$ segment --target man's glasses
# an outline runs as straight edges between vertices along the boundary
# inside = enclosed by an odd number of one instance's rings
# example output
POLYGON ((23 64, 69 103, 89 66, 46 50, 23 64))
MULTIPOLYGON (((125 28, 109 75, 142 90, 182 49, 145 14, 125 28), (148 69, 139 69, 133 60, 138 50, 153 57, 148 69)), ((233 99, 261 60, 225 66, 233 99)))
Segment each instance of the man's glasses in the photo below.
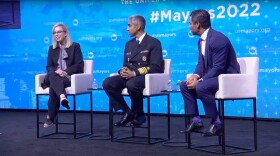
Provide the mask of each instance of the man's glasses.
POLYGON ((57 32, 53 32, 52 34, 57 34, 55 33, 61 34, 62 32, 66 32, 64 31, 55 31, 57 32))

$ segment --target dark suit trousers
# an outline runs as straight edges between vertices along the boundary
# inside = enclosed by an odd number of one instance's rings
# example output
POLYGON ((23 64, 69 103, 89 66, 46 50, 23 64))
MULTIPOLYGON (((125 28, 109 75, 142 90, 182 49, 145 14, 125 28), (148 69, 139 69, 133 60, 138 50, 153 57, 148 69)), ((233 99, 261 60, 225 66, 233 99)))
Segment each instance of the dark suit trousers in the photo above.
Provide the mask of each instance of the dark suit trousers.
POLYGON ((48 80, 50 85, 49 88, 49 93, 48 110, 48 114, 51 120, 52 118, 52 120, 56 117, 60 107, 60 95, 62 94, 66 94, 65 89, 66 88, 72 85, 68 78, 65 77, 63 78, 59 76, 54 72, 49 72, 48 75, 48 80))
POLYGON ((198 83, 195 89, 188 89, 186 84, 185 81, 181 83, 180 87, 184 102, 187 113, 193 115, 199 115, 199 113, 197 103, 197 99, 199 99, 202 101, 204 109, 206 116, 210 117, 214 120, 218 117, 218 113, 215 101, 215 94, 218 90, 218 79, 217 77, 209 79, 205 80, 204 80, 198 83))
POLYGON ((145 76, 137 76, 128 80, 118 75, 106 78, 103 83, 103 87, 110 100, 111 103, 116 112, 117 111, 121 109, 125 111, 129 111, 129 108, 122 94, 121 95, 123 88, 127 88, 131 102, 131 111, 136 115, 142 115, 144 114, 143 107, 143 90, 145 87, 145 76))

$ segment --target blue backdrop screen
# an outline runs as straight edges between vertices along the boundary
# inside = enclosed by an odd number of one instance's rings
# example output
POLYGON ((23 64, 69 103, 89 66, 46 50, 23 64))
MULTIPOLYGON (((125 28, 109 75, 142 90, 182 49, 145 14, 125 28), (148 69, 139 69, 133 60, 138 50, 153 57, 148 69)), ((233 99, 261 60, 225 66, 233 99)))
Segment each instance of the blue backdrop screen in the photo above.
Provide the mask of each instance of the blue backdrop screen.
MULTIPOLYGON (((200 9, 210 10, 213 28, 224 33, 231 41, 236 51, 238 57, 256 56, 260 58, 260 62, 257 105, 257 116, 265 118, 280 118, 279 95, 279 76, 280 69, 279 65, 280 37, 280 19, 279 12, 280 2, 271 0, 259 1, 186 1, 164 0, 117 0, 113 1, 87 0, 72 0, 50 1, 20 0, 20 17, 21 25, 20 29, 0 29, 0 41, 1 45, 0 54, 0 108, 29 109, 35 109, 34 78, 36 74, 45 73, 47 51, 52 39, 51 29, 55 23, 62 22, 69 27, 72 40, 81 44, 84 59, 94 59, 94 78, 98 80, 98 85, 102 86, 102 81, 111 73, 117 72, 122 65, 124 45, 130 38, 126 30, 128 16, 136 14, 141 14, 146 18, 147 22, 146 30, 148 34, 159 39, 162 43, 164 58, 172 59, 172 80, 174 87, 177 80, 184 80, 186 75, 193 72, 197 59, 197 43, 198 37, 192 35, 188 27, 191 10, 200 9)), ((228 102, 225 112, 229 115, 250 116, 252 111, 252 104, 248 101, 243 102, 228 102)), ((103 91, 95 91, 93 99, 95 111, 108 111, 108 99, 103 91)), ((181 94, 171 94, 171 112, 175 114, 181 114, 185 111, 181 94)), ((164 112, 166 105, 166 99, 158 97, 153 100, 152 111, 157 112, 164 112)), ((79 98, 79 110, 88 110, 88 98, 83 96, 79 98)), ((39 99, 41 103, 46 109, 48 97, 39 99)), ((201 113, 204 113, 201 103, 199 107, 201 113)))

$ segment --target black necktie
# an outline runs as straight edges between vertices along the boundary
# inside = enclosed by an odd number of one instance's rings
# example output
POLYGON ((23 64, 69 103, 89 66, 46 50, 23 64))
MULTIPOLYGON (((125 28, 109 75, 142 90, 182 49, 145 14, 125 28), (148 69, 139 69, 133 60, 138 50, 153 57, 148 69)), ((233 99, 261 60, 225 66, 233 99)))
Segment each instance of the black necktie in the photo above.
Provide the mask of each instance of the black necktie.
POLYGON ((137 38, 136 41, 137 45, 140 45, 140 42, 137 38))

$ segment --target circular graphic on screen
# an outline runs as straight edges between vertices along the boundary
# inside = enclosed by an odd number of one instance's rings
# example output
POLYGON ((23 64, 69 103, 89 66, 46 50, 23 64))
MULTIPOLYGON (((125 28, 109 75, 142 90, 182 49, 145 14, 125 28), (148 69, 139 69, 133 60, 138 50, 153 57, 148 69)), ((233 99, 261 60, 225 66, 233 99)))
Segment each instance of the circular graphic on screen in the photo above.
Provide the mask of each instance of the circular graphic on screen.
POLYGON ((74 19, 73 21, 73 25, 76 26, 78 26, 79 23, 78 19, 74 19))
POLYGON ((88 58, 92 59, 93 57, 94 59, 94 53, 93 52, 89 52, 88 54, 88 58))
POLYGON ((112 34, 111 36, 111 40, 114 41, 118 40, 117 39, 117 35, 116 34, 112 34))
POLYGON ((167 57, 168 53, 166 49, 164 49, 163 51, 162 49, 163 57, 167 57))
POLYGON ((45 44, 49 44, 49 40, 50 41, 49 37, 44 37, 44 42, 45 44))
POLYGON ((249 54, 253 55, 257 55, 257 48, 253 46, 249 48, 249 54))

